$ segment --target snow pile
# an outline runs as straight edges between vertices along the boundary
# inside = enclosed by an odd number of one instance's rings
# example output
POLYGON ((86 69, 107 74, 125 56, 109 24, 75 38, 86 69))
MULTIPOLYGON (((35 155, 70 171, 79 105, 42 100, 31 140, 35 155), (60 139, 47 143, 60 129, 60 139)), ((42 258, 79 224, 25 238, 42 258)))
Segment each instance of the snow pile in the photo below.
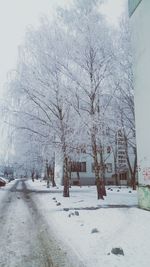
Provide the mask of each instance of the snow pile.
POLYGON ((3 199, 7 193, 7 192, 12 186, 15 182, 15 179, 13 182, 12 180, 9 184, 8 181, 4 187, 0 187, 0 204, 3 200, 3 199))

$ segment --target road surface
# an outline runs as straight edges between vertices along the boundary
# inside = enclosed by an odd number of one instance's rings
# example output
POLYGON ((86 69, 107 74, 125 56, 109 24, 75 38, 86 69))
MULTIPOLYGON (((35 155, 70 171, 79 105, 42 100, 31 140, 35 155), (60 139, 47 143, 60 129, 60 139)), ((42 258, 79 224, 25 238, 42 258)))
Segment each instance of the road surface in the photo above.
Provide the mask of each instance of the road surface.
POLYGON ((0 203, 0 267, 74 267, 78 266, 68 261, 67 252, 63 250, 61 246, 50 232, 49 228, 41 214, 38 208, 38 203, 35 203, 32 196, 34 194, 27 188, 25 180, 16 180, 14 184, 8 189, 0 189, 1 190, 5 190, 4 196, 0 203))

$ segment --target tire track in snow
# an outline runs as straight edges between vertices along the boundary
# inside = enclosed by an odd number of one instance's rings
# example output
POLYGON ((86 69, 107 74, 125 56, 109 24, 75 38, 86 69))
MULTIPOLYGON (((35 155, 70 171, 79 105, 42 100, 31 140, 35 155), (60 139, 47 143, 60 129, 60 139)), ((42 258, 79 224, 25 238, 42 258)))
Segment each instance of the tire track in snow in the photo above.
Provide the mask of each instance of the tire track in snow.
POLYGON ((58 243, 55 239, 54 235, 49 232, 49 228, 43 218, 39 211, 38 207, 38 203, 35 203, 32 199, 32 195, 33 193, 28 190, 26 186, 25 181, 21 180, 15 183, 8 191, 3 200, 0 206, 0 218, 1 216, 0 225, 0 267, 67 267, 82 267, 83 265, 75 265, 68 260, 66 251, 63 251, 58 243))
POLYGON ((25 184, 23 181, 24 195, 26 203, 31 211, 33 216, 32 217, 34 222, 35 222, 37 228, 36 230, 38 234, 37 233, 37 238, 39 239, 41 244, 44 249, 44 253, 48 259, 50 256, 53 264, 52 266, 61 267, 84 267, 82 263, 80 263, 76 258, 76 263, 71 262, 69 258, 67 256, 67 251, 65 251, 61 248, 61 244, 58 244, 58 242, 55 238, 54 234, 53 234, 49 231, 49 227, 46 223, 43 217, 38 208, 38 203, 34 203, 36 202, 32 199, 32 194, 25 184), (38 223, 37 225, 36 223, 37 221, 38 223))

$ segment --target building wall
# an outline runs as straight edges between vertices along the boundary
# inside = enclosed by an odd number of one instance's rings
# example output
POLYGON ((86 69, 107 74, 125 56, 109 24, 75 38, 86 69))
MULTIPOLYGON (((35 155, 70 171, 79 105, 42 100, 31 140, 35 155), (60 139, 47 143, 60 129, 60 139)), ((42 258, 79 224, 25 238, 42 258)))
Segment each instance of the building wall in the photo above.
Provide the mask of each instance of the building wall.
MULTIPOLYGON (((93 170, 92 169, 93 160, 91 156, 85 154, 81 154, 79 162, 86 162, 86 172, 79 172, 81 185, 94 185, 95 183, 95 174, 93 170)), ((106 153, 104 154, 104 158, 108 160, 105 161, 106 166, 105 171, 105 179, 106 185, 108 184, 115 185, 116 183, 115 177, 114 162, 114 157, 112 151, 109 155, 106 153), (106 168, 109 166, 106 164, 111 164, 111 168, 106 168)), ((129 182, 131 177, 130 176, 129 170, 127 164, 126 167, 123 169, 119 169, 118 174, 118 181, 119 185, 127 185, 129 182), (126 175, 126 179, 125 177, 126 175)), ((74 182, 78 181, 77 172, 72 172, 71 175, 71 183, 74 184, 74 182)), ((131 166, 133 163, 133 156, 134 155, 130 154, 129 155, 131 162, 131 166)))
MULTIPOLYGON (((86 171, 84 172, 79 172, 80 181, 81 185, 95 185, 95 175, 93 167, 92 168, 93 162, 93 158, 89 155, 84 153, 80 153, 82 154, 72 156, 72 161, 75 162, 85 162, 86 164, 86 171)), ((105 147, 104 151, 105 151, 103 156, 104 156, 106 166, 105 171, 105 179, 106 185, 109 184, 115 185, 116 183, 115 175, 114 160, 114 156, 111 148, 111 150, 109 154, 107 151, 107 147, 105 147)), ((63 184, 63 158, 60 152, 59 148, 55 153, 55 169, 54 173, 55 179, 56 184, 63 184)), ((128 184, 131 177, 130 176, 129 170, 127 164, 122 168, 119 167, 118 174, 118 181, 119 185, 126 185, 128 184), (126 174, 126 178, 124 179, 125 175, 123 174, 126 174)), ((78 181, 78 176, 76 170, 75 172, 71 172, 71 184, 77 185, 78 181)), ((133 165, 133 154, 129 154, 130 162, 131 160, 131 165, 133 165)))
MULTIPOLYGON (((92 168, 93 160, 91 156, 85 154, 81 154, 80 161, 82 162, 86 162, 86 172, 81 172, 79 173, 80 177, 81 185, 94 185, 95 183, 95 174, 92 168)), ((112 178, 112 175, 114 171, 113 168, 113 158, 111 154, 106 163, 111 163, 112 165, 112 172, 108 172, 106 169, 106 176, 107 180, 112 178)), ((77 174, 76 172, 72 172, 71 175, 71 181, 73 185, 74 181, 77 181, 77 174)))
POLYGON ((63 156, 60 149, 56 149, 55 154, 55 162, 54 173, 55 181, 57 185, 62 185, 63 181, 63 156))
POLYGON ((130 18, 132 34, 132 38, 134 59, 133 65, 134 67, 134 75, 135 97, 135 104, 136 126, 137 145, 138 157, 139 181, 139 206, 146 209, 150 209, 150 122, 149 118, 150 110, 150 28, 150 0, 143 0, 138 2, 139 3, 130 18))
POLYGON ((131 16, 133 14, 137 7, 140 3, 142 0, 129 0, 129 15, 131 16))

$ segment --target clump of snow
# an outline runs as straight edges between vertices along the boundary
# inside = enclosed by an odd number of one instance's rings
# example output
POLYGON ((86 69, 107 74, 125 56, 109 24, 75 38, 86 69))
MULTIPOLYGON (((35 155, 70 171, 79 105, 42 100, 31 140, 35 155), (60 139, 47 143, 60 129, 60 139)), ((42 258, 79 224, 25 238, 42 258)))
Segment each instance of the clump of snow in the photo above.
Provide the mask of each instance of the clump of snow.
POLYGON ((124 252, 122 248, 112 248, 111 253, 117 255, 123 255, 124 257, 124 252))
POLYGON ((74 214, 77 216, 79 216, 79 212, 77 211, 76 210, 74 214))
POLYGON ((62 210, 66 211, 69 211, 69 208, 65 208, 62 210))
POLYGON ((99 233, 99 230, 97 228, 93 228, 91 232, 92 234, 95 233, 99 233))

